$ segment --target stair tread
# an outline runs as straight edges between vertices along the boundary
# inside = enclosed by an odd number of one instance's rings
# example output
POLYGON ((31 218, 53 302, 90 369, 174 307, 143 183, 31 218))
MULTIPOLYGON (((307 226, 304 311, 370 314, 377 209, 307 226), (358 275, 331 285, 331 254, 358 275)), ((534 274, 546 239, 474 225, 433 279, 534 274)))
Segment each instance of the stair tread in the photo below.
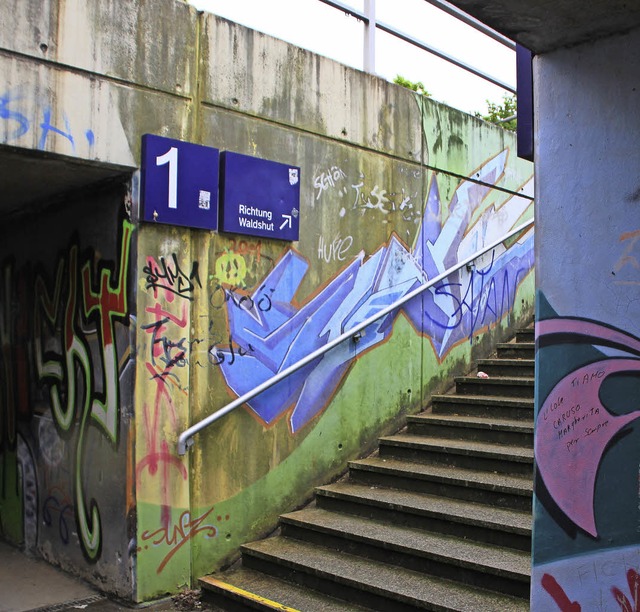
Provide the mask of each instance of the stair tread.
POLYGON ((492 364, 502 364, 525 365, 535 365, 535 358, 521 358, 505 357, 501 358, 493 357, 489 357, 487 358, 481 358, 476 361, 477 364, 483 364, 487 363, 492 364))
POLYGON ((533 433, 534 428, 533 421, 529 422, 519 419, 500 418, 460 415, 453 415, 426 413, 428 414, 409 415, 406 422, 415 424, 428 423, 450 425, 460 425, 466 428, 486 429, 498 431, 512 431, 522 433, 533 433))
POLYGON ((298 610, 302 611, 317 610, 324 612, 361 612, 367 609, 341 600, 335 599, 318 592, 279 578, 267 575, 248 568, 239 568, 220 574, 216 574, 202 577, 198 580, 203 589, 213 592, 226 594, 229 598, 239 601, 246 599, 260 603, 262 608, 285 611, 288 607, 289 611, 298 610))
POLYGON ((392 436, 381 437, 378 442, 391 446, 399 446, 413 448, 417 450, 426 449, 448 450, 462 454, 491 457, 514 461, 533 461, 533 448, 471 440, 462 440, 438 437, 406 434, 396 434, 392 436))
POLYGON ((371 594, 392 598, 419 608, 428 609, 436 605, 441 609, 457 610, 463 612, 525 610, 529 609, 529 601, 463 585, 455 582, 345 553, 336 554, 333 550, 289 538, 275 537, 245 545, 242 550, 246 553, 279 563, 295 571, 304 571, 325 579, 366 591, 371 594), (444 602, 450 602, 446 608, 444 602))
POLYGON ((532 477, 513 475, 475 470, 446 465, 437 465, 418 463, 389 458, 371 457, 370 458, 349 462, 350 469, 362 469, 370 471, 379 471, 389 473, 398 473, 415 477, 443 481, 452 481, 465 486, 478 486, 498 491, 530 495, 533 490, 533 484, 532 477))
POLYGON ((432 395, 432 403, 435 401, 473 403, 484 403, 496 405, 501 405, 513 407, 534 408, 534 398, 517 398, 507 397, 503 395, 492 395, 470 394, 458 395, 460 394, 445 394, 441 395, 432 395))
POLYGON ((379 451, 371 457, 348 462, 351 478, 316 488, 317 503, 281 516, 281 534, 241 546, 244 566, 200 579, 203 589, 210 589, 248 608, 313 612, 359 612, 369 605, 376 609, 422 609, 459 612, 529 610, 528 591, 531 575, 531 557, 532 515, 528 508, 533 494, 533 450, 527 443, 533 434, 535 343, 522 334, 518 340, 496 345, 506 357, 479 359, 476 366, 490 375, 479 378, 472 374, 453 378, 459 390, 432 396, 432 412, 407 417, 409 429, 380 438, 379 451), (335 599, 323 593, 347 597, 355 603, 335 599))
POLYGON ((445 516, 451 521, 484 526, 527 535, 531 534, 532 519, 530 512, 460 500, 425 493, 380 487, 375 487, 348 481, 317 487, 316 492, 320 495, 328 497, 337 497, 376 506, 427 516, 445 516))
POLYGON ((486 385, 490 384, 507 385, 519 385, 526 386, 534 384, 534 377, 506 375, 500 376, 494 375, 487 378, 482 378, 471 375, 459 376, 454 378, 455 382, 472 382, 486 385))
POLYGON ((460 538, 389 523, 379 520, 330 511, 320 508, 308 508, 281 516, 284 522, 314 529, 326 534, 339 535, 348 539, 369 543, 389 551, 398 551, 434 559, 461 567, 476 569, 484 572, 519 580, 528 581, 530 577, 530 553, 504 547, 499 547, 460 538))

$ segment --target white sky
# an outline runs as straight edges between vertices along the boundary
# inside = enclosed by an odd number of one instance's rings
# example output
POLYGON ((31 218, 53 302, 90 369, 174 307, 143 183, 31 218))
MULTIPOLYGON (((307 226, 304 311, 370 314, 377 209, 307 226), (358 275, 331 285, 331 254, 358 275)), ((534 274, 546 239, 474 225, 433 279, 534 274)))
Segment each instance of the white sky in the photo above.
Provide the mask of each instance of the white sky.
MULTIPOLYGON (((317 0, 187 0, 198 9, 210 12, 274 36, 359 69, 363 68, 363 26, 361 22, 317 0)), ((424 0, 376 0, 376 19, 423 41, 515 87, 515 53, 503 45, 485 36, 432 6, 424 0)), ((414 82, 421 81, 435 99, 470 113, 487 111, 486 99, 499 103, 506 91, 393 37, 378 29, 376 35, 376 74, 390 81, 398 74, 414 82)), ((343 0, 343 3, 363 12, 364 0, 343 0)))

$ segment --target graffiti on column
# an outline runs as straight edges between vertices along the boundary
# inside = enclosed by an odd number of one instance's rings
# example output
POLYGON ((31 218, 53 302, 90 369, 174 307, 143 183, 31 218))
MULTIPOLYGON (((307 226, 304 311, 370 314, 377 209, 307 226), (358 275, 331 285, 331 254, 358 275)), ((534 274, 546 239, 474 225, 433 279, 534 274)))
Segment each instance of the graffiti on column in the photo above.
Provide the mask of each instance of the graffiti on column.
POLYGON ((136 466, 138 484, 145 470, 152 477, 160 478, 159 489, 162 500, 161 509, 161 523, 164 529, 169 529, 172 503, 170 483, 173 471, 185 482, 188 476, 186 466, 162 434, 163 423, 169 422, 174 431, 177 427, 179 417, 174 400, 174 393, 188 397, 188 373, 184 381, 181 372, 188 364, 188 339, 186 330, 189 318, 189 302, 194 299, 194 288, 201 286, 196 261, 188 274, 183 272, 176 253, 167 259, 161 257, 157 260, 149 256, 143 270, 147 288, 153 294, 152 305, 145 307, 145 316, 140 328, 150 336, 150 350, 144 363, 149 379, 153 381, 153 399, 143 403, 143 426, 145 447, 136 466))
MULTIPOLYGON (((627 331, 596 320, 579 317, 558 316, 540 293, 541 318, 536 324, 536 339, 541 363, 551 364, 540 372, 538 408, 536 419, 535 455, 538 477, 536 484, 537 507, 536 518, 541 533, 548 533, 552 547, 542 537, 536 544, 532 577, 532 608, 574 611, 600 609, 629 611, 638 609, 640 602, 639 591, 640 545, 629 534, 629 528, 633 529, 640 483, 633 442, 628 442, 640 413, 635 399, 640 373, 640 338, 627 331), (615 481, 616 497, 614 508, 609 503, 605 513, 602 501, 612 495, 606 484, 615 481), (617 458, 615 462, 607 462, 612 455, 617 458), (625 522, 631 509, 630 523, 625 522)), ((629 262, 631 243, 627 242, 624 256, 613 271, 620 272, 629 262)))
POLYGON ((557 382, 542 403, 536 422, 536 441, 535 454, 539 472, 554 502, 573 523, 595 538, 598 534, 593 505, 596 475, 605 450, 619 431, 640 417, 640 410, 617 416, 604 405, 600 397, 602 387, 610 377, 623 373, 640 373, 640 339, 621 330, 609 327, 601 323, 582 319, 560 317, 538 322, 536 326, 539 347, 562 343, 578 343, 612 348, 627 355, 600 359, 574 369, 557 382))
POLYGON ((189 383, 189 371, 192 343, 190 339, 190 307, 202 285, 197 261, 186 263, 184 257, 174 252, 167 256, 147 255, 141 270, 141 281, 146 292, 139 328, 146 338, 141 369, 141 420, 137 435, 138 450, 136 464, 136 475, 139 514, 146 528, 139 532, 137 538, 138 566, 139 574, 179 572, 190 556, 189 545, 193 538, 214 538, 218 532, 208 519, 213 511, 211 506, 199 516, 193 516, 189 507, 187 462, 178 455, 174 443, 170 441, 171 434, 186 426, 190 396, 189 383), (141 499, 152 507, 148 515, 140 510, 141 499))

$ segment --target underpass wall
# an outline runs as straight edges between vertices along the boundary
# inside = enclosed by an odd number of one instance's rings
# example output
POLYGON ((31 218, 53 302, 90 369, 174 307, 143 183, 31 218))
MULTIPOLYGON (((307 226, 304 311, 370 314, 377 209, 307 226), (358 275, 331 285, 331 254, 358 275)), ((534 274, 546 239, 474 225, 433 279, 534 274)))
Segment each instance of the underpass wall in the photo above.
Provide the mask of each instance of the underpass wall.
MULTIPOLYGON (((76 0, 41 3, 14 0, 17 28, 0 27, 0 96, 0 140, 8 149, 131 169, 126 194, 111 200, 108 217, 92 216, 90 196, 77 230, 83 249, 93 249, 95 261, 110 261, 112 294, 122 256, 122 235, 131 222, 128 280, 131 294, 126 311, 116 317, 135 340, 116 349, 119 362, 129 353, 135 370, 135 384, 116 383, 122 397, 131 396, 131 421, 124 421, 121 398, 119 439, 94 458, 65 449, 70 481, 81 471, 86 491, 103 490, 96 474, 109 468, 121 481, 121 490, 111 492, 116 514, 107 514, 108 500, 95 493, 95 508, 111 519, 101 523, 102 548, 85 555, 77 498, 70 497, 70 546, 78 552, 73 562, 57 544, 47 547, 48 560, 132 600, 145 601, 190 585, 199 576, 233 561, 241 543, 271 531, 279 514, 309 499, 313 486, 340 475, 349 459, 372 450, 377 436, 400 426, 405 415, 420 410, 432 395, 533 313, 533 237, 531 232, 498 248, 422 297, 367 329, 359 341, 347 343, 200 434, 186 457, 177 454, 176 441, 182 430, 532 216, 532 165, 516 159, 513 134, 379 79, 172 0, 158 2, 113 0, 89 4, 76 0), (146 132, 264 158, 300 168, 300 237, 292 242, 140 222, 138 183, 141 138, 146 132), (128 568, 114 575, 100 565, 128 568)), ((4 538, 25 542, 25 511, 17 494, 0 502, 4 538)), ((100 420, 83 421, 83 397, 77 396, 72 430, 102 436, 100 420)), ((18 485, 16 448, 7 443, 2 450, 4 475, 18 485)), ((43 395, 42 415, 53 414, 48 394, 56 381, 32 374, 32 384, 43 395)), ((51 198, 42 204, 52 219, 76 200, 51 198)), ((22 241, 23 258, 34 258, 39 244, 22 241)), ((65 249, 74 232, 65 231, 51 249, 65 249)), ((58 346, 60 360, 74 359, 71 347, 63 343, 58 346)), ((46 539, 41 527, 33 538, 42 555, 46 539)), ((46 469, 36 451, 33 470, 40 475, 46 469)), ((94 320, 99 325, 112 320, 107 309, 94 320)), ((64 438, 64 431, 53 423, 50 436, 64 438)), ((18 428, 33 428, 33 416, 26 416, 18 428)), ((6 241, 3 252, 9 258, 17 247, 6 241)), ((16 413, 3 403, 5 423, 16 413)), ((34 513, 43 517, 42 494, 34 513)))
POLYGON ((59 210, 43 210, 37 217, 3 225, 2 305, 2 435, 0 516, 3 538, 23 546, 24 550, 87 579, 100 588, 128 598, 132 592, 133 562, 127 550, 135 527, 135 503, 133 483, 126 478, 132 458, 133 393, 135 365, 131 349, 135 317, 129 288, 133 225, 123 216, 126 186, 120 185, 66 198, 59 210))
POLYGON ((536 223, 545 239, 537 243, 537 260, 536 465, 532 583, 532 609, 547 609, 567 604, 576 609, 631 609, 638 606, 640 543, 638 474, 640 366, 640 262, 638 251, 640 237, 639 192, 637 169, 640 156, 636 143, 640 120, 636 111, 640 84, 640 60, 627 52, 640 44, 640 28, 542 55, 534 60, 535 82, 544 83, 536 95, 535 112, 539 120, 536 156, 543 179, 540 183, 542 210, 538 207, 536 223), (597 124, 583 130, 596 108, 600 109, 597 124), (611 106, 606 92, 621 92, 611 106))

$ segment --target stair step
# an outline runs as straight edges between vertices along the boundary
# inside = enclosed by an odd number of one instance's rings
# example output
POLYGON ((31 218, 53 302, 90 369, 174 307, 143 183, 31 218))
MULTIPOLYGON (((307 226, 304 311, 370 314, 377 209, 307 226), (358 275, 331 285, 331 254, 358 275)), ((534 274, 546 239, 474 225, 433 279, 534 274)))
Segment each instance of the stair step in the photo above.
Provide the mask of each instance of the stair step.
POLYGON ((520 445, 533 447, 533 422, 524 422, 518 419, 481 417, 471 416, 423 413, 416 415, 408 415, 407 420, 407 433, 414 435, 432 436, 443 438, 465 439, 491 442, 509 445, 520 445))
POLYGON ((535 356, 535 342, 511 342, 507 343, 497 343, 496 348, 498 358, 516 358, 533 359, 535 356))
POLYGON ((535 341, 535 329, 532 325, 532 327, 516 330, 515 343, 521 343, 525 342, 532 343, 535 341))
POLYGON ((449 394, 451 395, 432 395, 432 410, 434 414, 454 414, 470 416, 481 416, 489 418, 494 417, 501 418, 520 419, 533 422, 534 410, 534 403, 533 398, 515 398, 498 395, 478 395, 474 394, 462 395, 449 394))
POLYGON ((448 466, 431 465, 380 457, 372 457, 367 459, 349 462, 349 476, 357 482, 378 486, 384 486, 423 492, 499 506, 531 511, 533 484, 531 476, 507 475, 448 466))
POLYGON ((442 533, 449 534, 500 546, 508 546, 529 552, 531 547, 531 514, 525 511, 480 504, 422 493, 381 487, 374 487, 347 481, 316 488, 316 506, 329 510, 343 512, 442 533))
POLYGON ((205 601, 222 606, 224 601, 224 610, 230 611, 252 609, 269 611, 290 612, 317 610, 324 612, 364 612, 365 608, 326 596, 320 593, 281 579, 245 568, 240 568, 225 573, 219 576, 213 575, 203 577, 199 579, 205 601))
POLYGON ((405 568, 494 590, 520 597, 529 596, 530 554, 524 551, 490 546, 452 536, 350 515, 332 512, 319 508, 309 508, 282 516, 282 533, 284 537, 298 539, 405 568))
POLYGON ((246 566, 297 582, 324 592, 330 592, 339 597, 374 609, 401 612, 412 610, 444 610, 477 612, 529 610, 529 601, 525 599, 491 592, 399 567, 344 553, 336 555, 334 550, 293 539, 276 537, 243 546, 243 561, 246 566))
POLYGON ((535 367, 535 359, 505 359, 482 359, 478 360, 477 365, 478 370, 483 372, 490 376, 495 376, 534 377, 535 367))
POLYGON ((489 395, 505 395, 509 397, 521 397, 534 399, 534 379, 527 377, 503 377, 481 378, 470 376, 455 377, 456 392, 460 394, 489 395))
POLYGON ((315 501, 307 508, 281 516, 279 535, 241 547, 243 567, 201 579, 201 586, 226 610, 279 610, 283 612, 355 612, 362 610, 405 612, 418 610, 504 612, 529 609, 532 525, 535 339, 533 328, 519 331, 514 341, 497 345, 498 359, 479 359, 477 367, 487 377, 462 376, 455 379, 455 393, 432 396, 431 411, 408 417, 405 431, 381 438, 376 455, 349 463, 348 479, 316 489, 315 501))
POLYGON ((379 438, 379 453, 381 458, 395 458, 437 465, 447 465, 471 469, 533 476, 533 448, 510 446, 470 440, 460 440, 403 434, 379 438))

